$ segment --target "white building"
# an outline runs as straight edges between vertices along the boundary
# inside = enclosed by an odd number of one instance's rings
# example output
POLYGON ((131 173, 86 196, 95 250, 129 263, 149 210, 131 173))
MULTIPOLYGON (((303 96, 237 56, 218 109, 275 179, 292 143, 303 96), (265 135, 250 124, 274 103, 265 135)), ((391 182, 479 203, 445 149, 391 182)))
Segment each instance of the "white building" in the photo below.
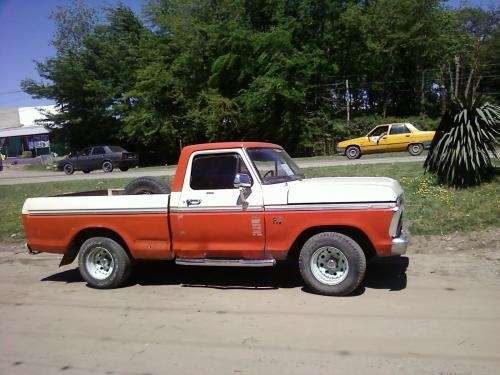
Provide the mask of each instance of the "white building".
POLYGON ((45 118, 45 113, 55 113, 56 109, 54 105, 48 106, 25 107, 15 108, 0 108, 0 152, 5 155, 11 157, 19 156, 24 152, 28 151, 32 152, 32 156, 50 153, 50 148, 49 131, 43 126, 37 123, 37 121, 45 118))

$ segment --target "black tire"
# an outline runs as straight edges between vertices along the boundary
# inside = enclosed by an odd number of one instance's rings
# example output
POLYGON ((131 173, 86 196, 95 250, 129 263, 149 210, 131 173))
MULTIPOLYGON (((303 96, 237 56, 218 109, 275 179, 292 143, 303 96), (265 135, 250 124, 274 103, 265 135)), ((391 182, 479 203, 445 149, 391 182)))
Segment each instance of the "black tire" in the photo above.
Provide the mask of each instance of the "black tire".
POLYGON ((346 149, 345 154, 348 159, 359 159, 361 156, 361 152, 359 147, 357 146, 348 146, 346 149))
MULTIPOLYGON (((363 251, 357 242, 345 235, 335 232, 323 232, 313 236, 307 240, 300 251, 299 260, 299 269, 303 279, 307 286, 311 288, 315 293, 332 296, 342 296, 350 294, 358 288, 364 277, 366 269, 366 258, 363 251), (313 272, 313 256, 317 253, 327 252, 331 249, 334 252, 341 253, 347 261, 347 265, 343 262, 343 270, 345 270, 344 279, 340 278, 339 282, 333 285, 323 282, 313 272)), ((334 258, 335 254, 331 259, 335 265, 335 269, 330 269, 327 277, 335 277, 333 271, 339 271, 342 266, 340 258, 334 258)), ((318 256, 318 262, 322 261, 318 256)))
POLYGON ((88 174, 92 171, 90 170, 83 170, 81 171, 85 174, 88 174))
POLYGON ((103 289, 116 288, 125 282, 129 277, 131 270, 131 261, 125 249, 118 243, 110 238, 102 237, 94 237, 85 241, 80 248, 79 257, 79 269, 82 276, 89 286, 94 288, 103 289), (103 248, 112 259, 113 265, 110 275, 102 279, 94 276, 95 272, 93 266, 96 252, 101 252, 103 248))
POLYGON ((158 178, 146 176, 147 177, 141 177, 133 180, 126 185, 124 189, 124 194, 127 195, 153 194, 169 194, 171 191, 170 187, 158 178))
POLYGON ((422 144, 418 143, 414 144, 410 144, 407 149, 410 155, 414 156, 418 156, 419 155, 423 152, 424 148, 424 147, 422 144))
POLYGON ((130 170, 129 169, 129 167, 120 167, 119 169, 123 172, 130 170))
POLYGON ((108 173, 112 172, 114 168, 114 167, 111 161, 107 160, 102 163, 102 168, 103 172, 108 173))
POLYGON ((63 167, 63 170, 66 175, 72 175, 74 172, 74 168, 73 164, 69 163, 65 163, 63 167))

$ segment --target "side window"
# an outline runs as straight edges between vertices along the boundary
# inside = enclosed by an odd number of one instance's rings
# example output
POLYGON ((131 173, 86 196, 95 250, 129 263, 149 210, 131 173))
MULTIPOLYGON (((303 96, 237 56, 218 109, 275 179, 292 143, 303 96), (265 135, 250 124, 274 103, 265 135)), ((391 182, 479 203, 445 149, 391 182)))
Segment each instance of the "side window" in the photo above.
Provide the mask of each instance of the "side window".
POLYGON ((91 151, 91 148, 87 148, 85 149, 81 152, 81 156, 89 156, 91 151))
POLYGON ((95 155, 101 155, 106 153, 104 147, 98 146, 100 147, 94 147, 93 150, 92 154, 95 155))
POLYGON ((218 154, 208 154, 198 155, 193 158, 191 170, 190 183, 190 187, 194 190, 232 189, 234 189, 234 178, 237 173, 244 173, 249 174, 245 164, 238 153, 220 153, 218 154))
POLYGON ((398 125, 392 125, 390 132, 391 135, 400 134, 410 133, 409 129, 404 125, 402 124, 398 125))

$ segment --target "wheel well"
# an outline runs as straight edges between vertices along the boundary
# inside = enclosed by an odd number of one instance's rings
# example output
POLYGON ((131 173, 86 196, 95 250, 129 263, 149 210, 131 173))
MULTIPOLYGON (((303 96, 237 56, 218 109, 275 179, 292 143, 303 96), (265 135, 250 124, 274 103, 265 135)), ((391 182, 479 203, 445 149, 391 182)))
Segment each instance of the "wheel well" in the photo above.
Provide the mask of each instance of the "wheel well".
POLYGON ((312 236, 322 232, 335 232, 343 234, 353 239, 359 244, 363 251, 367 260, 377 255, 376 252, 370 240, 365 233, 356 227, 346 226, 319 226, 317 227, 312 227, 305 230, 296 238, 288 254, 288 258, 297 259, 301 249, 305 242, 312 236))
POLYGON ((88 239, 94 237, 104 237, 112 239, 121 245, 132 260, 127 244, 119 234, 112 230, 107 228, 87 228, 80 231, 72 240, 68 249, 64 255, 61 261, 60 266, 69 264, 73 262, 76 258, 79 252, 81 245, 88 239))

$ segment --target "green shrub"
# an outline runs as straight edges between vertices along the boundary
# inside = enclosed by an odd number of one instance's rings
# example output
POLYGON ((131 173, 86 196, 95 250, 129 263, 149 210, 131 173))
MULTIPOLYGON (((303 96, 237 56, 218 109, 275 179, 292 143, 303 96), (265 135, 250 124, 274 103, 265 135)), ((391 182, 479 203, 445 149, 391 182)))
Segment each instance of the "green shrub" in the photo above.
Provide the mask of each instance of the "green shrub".
POLYGON ((495 137, 499 135, 500 115, 500 107, 487 103, 483 103, 480 98, 454 98, 451 102, 441 121, 434 138, 424 165, 426 171, 437 174, 438 182, 457 188, 463 188, 480 184, 485 181, 489 181, 493 178, 495 171, 491 158, 492 155, 496 157, 495 145, 496 141, 495 137))
POLYGON ((33 156, 33 155, 32 151, 23 151, 21 155, 19 156, 22 158, 32 158, 33 156))

